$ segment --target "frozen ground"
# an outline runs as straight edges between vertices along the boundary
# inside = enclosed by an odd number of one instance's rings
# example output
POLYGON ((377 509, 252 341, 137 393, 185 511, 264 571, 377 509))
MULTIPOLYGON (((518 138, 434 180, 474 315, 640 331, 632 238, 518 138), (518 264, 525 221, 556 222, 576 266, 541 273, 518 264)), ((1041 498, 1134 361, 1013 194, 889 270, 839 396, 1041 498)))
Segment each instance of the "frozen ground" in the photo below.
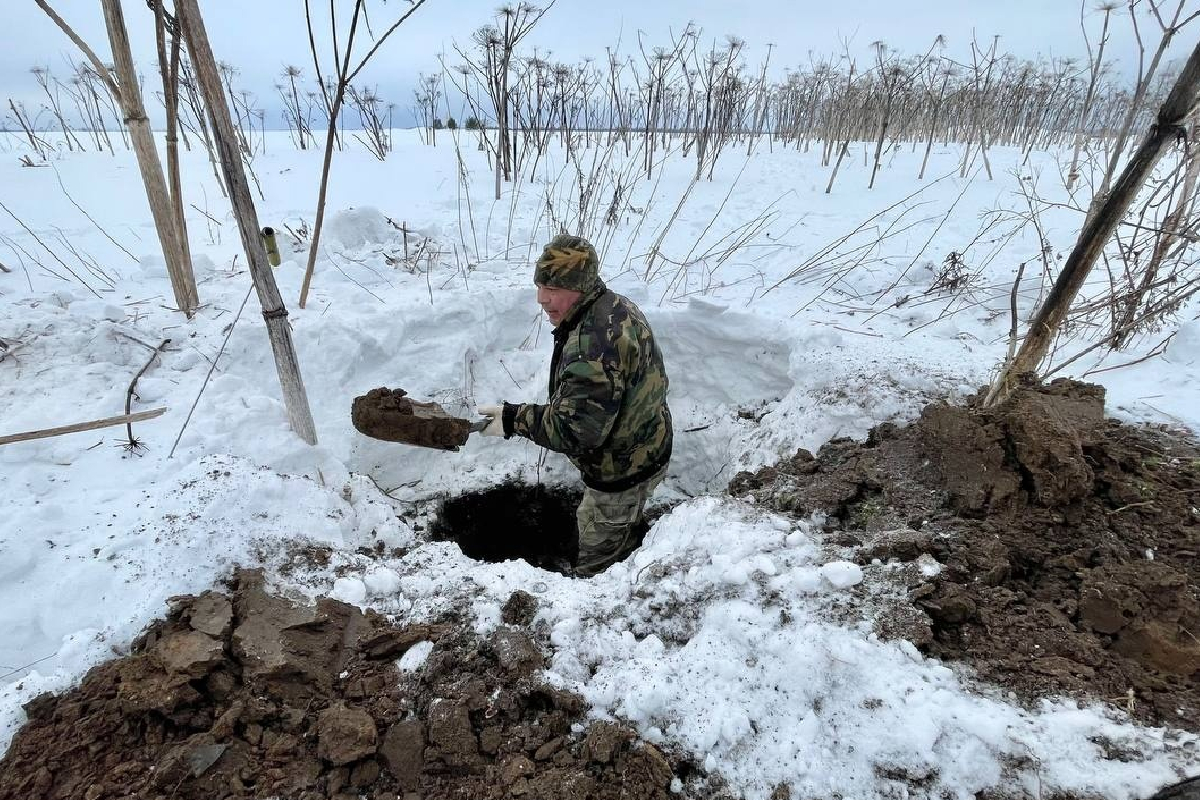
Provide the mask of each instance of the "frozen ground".
MULTIPOLYGON (((405 131, 387 163, 351 150, 335 158, 329 221, 307 309, 296 308, 304 255, 282 234, 285 263, 275 271, 290 317, 321 444, 310 449, 289 431, 261 315, 250 285, 235 226, 203 156, 190 152, 185 163, 190 232, 203 308, 192 321, 169 309, 172 296, 131 154, 66 154, 44 168, 21 168, 13 139, 0 154, 0 199, 29 229, 0 213, 0 336, 0 435, 121 414, 128 384, 162 339, 172 342, 139 381, 133 410, 167 406, 167 414, 134 427, 147 449, 131 456, 118 428, 0 446, 6 490, 0 511, 0 676, 0 742, 8 742, 32 695, 69 686, 91 665, 123 649, 172 595, 206 590, 237 564, 263 564, 283 591, 322 594, 418 618, 450 605, 470 609, 480 631, 499 625, 499 606, 515 588, 533 592, 554 632, 553 679, 583 692, 598 714, 629 718, 647 738, 679 745, 753 799, 784 781, 799 796, 893 797, 925 775, 928 793, 966 797, 992 786, 1135 797, 1200 768, 1195 736, 1135 727, 1112 712, 1055 701, 1028 712, 902 643, 876 641, 869 622, 836 625, 827 612, 842 591, 876 576, 823 560, 818 531, 721 496, 732 474, 837 436, 860 436, 879 421, 908 419, 930 398, 961 397, 985 382, 1007 348, 1008 293, 1019 262, 1039 259, 1031 229, 1012 236, 991 211, 1023 208, 1015 175, 1038 175, 1047 194, 1059 178, 1055 155, 1039 154, 1023 169, 1012 150, 992 153, 996 180, 957 178, 957 151, 936 152, 925 183, 916 182, 920 154, 896 153, 869 193, 860 159, 846 163, 830 196, 818 153, 766 148, 724 155, 715 178, 691 189, 653 264, 647 256, 687 190, 692 164, 675 156, 615 206, 616 225, 603 224, 613 186, 597 186, 582 228, 605 248, 603 277, 643 306, 666 354, 678 453, 659 501, 684 501, 660 520, 635 558, 591 582, 575 581, 518 563, 479 564, 450 544, 426 542, 396 515, 437 496, 487 487, 508 475, 570 483, 572 468, 526 444, 473 439, 459 454, 417 450, 365 439, 349 426, 350 399, 374 386, 398 386, 464 414, 477 404, 543 398, 551 337, 532 299, 530 257, 558 224, 579 228, 578 189, 556 150, 534 176, 493 204, 485 157, 464 137, 465 189, 447 137, 432 149, 405 131), (280 571, 290 549, 309 540, 335 548, 328 568, 280 571), (934 285, 949 252, 963 253, 970 281, 952 293, 934 285), (402 558, 370 559, 354 551, 379 541, 407 551, 402 558), (1139 764, 1106 759, 1101 740, 1144 756, 1139 764), (174 443, 227 335, 223 354, 176 447, 174 443), (33 234, 82 277, 72 280, 33 234), (897 292, 871 305, 874 294, 898 281, 897 292), (116 247, 75 204, 134 256, 116 247)), ((1092 377, 1109 389, 1109 413, 1128 419, 1200 427, 1200 324, 1188 320, 1163 357, 1092 377)), ((294 229, 311 218, 319 155, 294 151, 282 135, 254 162, 267 199, 258 203, 262 223, 294 229)), ((1080 220, 1060 209, 1042 220, 1055 251, 1069 250, 1080 220)), ((1025 314, 1039 295, 1035 277, 1021 291, 1025 314)), ((1078 376, 1098 365, 1085 359, 1066 372, 1078 376)))

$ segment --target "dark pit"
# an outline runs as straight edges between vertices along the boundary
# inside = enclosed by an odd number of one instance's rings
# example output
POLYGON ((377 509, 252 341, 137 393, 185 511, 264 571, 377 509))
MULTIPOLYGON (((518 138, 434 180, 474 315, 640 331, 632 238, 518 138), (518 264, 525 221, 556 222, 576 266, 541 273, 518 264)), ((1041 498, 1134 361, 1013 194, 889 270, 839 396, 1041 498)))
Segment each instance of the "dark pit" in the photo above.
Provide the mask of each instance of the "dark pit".
POLYGON ((568 574, 577 554, 578 540, 575 512, 582 495, 580 491, 510 482, 483 491, 465 494, 445 500, 429 531, 434 541, 455 541, 466 556, 488 562, 499 562, 520 559, 545 570, 568 574))

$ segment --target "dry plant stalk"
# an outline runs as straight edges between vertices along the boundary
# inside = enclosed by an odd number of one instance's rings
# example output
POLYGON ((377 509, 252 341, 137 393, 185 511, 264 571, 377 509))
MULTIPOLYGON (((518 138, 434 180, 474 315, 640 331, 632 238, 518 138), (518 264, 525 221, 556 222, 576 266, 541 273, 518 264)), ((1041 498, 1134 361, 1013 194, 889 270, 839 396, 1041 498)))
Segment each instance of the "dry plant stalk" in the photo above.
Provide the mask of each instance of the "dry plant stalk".
POLYGON ((337 128, 337 120, 349 86, 391 34, 424 4, 425 0, 414 0, 408 10, 378 39, 370 50, 352 67, 353 51, 359 20, 364 14, 365 0, 355 0, 349 30, 344 49, 344 56, 340 55, 334 4, 330 5, 334 55, 336 70, 332 86, 327 86, 321 70, 320 61, 316 46, 309 0, 305 0, 305 15, 309 33, 311 54, 329 113, 329 120, 317 204, 310 248, 299 300, 300 309, 305 307, 318 253, 324 218, 329 175, 337 128))
MULTIPOLYGON (((152 354, 128 385, 125 406, 125 415, 130 417, 132 400, 136 392, 136 386, 138 381, 170 343, 171 339, 164 339, 158 346, 152 349, 152 354)), ((125 446, 131 453, 135 453, 145 446, 142 441, 133 436, 131 421, 126 423, 127 435, 125 446)))
POLYGON ((178 308, 190 317, 199 304, 193 270, 182 243, 185 233, 179 230, 174 204, 163 173, 149 120, 144 108, 120 0, 101 0, 114 60, 114 70, 110 70, 95 53, 51 7, 46 0, 34 1, 82 51, 119 105, 130 133, 178 308))

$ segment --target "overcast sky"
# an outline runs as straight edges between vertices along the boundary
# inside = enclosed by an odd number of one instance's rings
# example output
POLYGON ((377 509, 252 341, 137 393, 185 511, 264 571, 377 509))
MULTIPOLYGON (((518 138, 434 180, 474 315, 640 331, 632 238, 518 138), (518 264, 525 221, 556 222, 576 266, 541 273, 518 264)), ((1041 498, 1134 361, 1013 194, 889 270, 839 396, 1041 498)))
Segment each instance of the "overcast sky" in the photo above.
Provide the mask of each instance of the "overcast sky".
MULTIPOLYGON (((936 35, 944 35, 949 57, 967 59, 972 35, 989 44, 992 36, 1000 36, 1000 49, 1022 58, 1085 56, 1078 0, 671 0, 558 0, 527 40, 526 52, 552 53, 554 60, 574 61, 586 56, 604 59, 606 47, 620 46, 621 52, 636 55, 638 32, 649 45, 664 45, 691 19, 702 29, 704 43, 733 33, 747 41, 747 61, 753 66, 762 58, 768 43, 775 46, 771 61, 775 72, 839 52, 844 39, 863 62, 870 60, 868 44, 879 39, 903 53, 925 52, 936 35)), ((268 126, 279 127, 278 99, 273 88, 285 63, 302 67, 306 77, 314 75, 301 0, 200 0, 217 58, 239 68, 241 87, 256 93, 259 106, 268 109, 268 126)), ((428 0, 379 51, 359 81, 376 86, 384 99, 408 111, 418 73, 438 71, 437 53, 446 52, 454 65, 453 42, 467 47, 472 31, 492 20, 497 0, 428 0)), ((32 0, 2 0, 0 51, 0 99, 6 112, 10 97, 34 109, 41 103, 29 68, 44 65, 63 78, 80 55, 32 0)), ((51 0, 51 4, 107 61, 109 51, 97 0, 51 0)), ((151 13, 143 0, 125 0, 124 5, 139 66, 150 80, 156 63, 151 13)), ((1138 53, 1126 10, 1115 16, 1109 51, 1132 81, 1138 53)), ((409 5, 403 0, 369 0, 373 30, 379 34, 409 5)), ((1200 20, 1178 36, 1171 57, 1185 58, 1200 32, 1200 20)), ((1084 0, 1085 19, 1093 32, 1099 28, 1098 0, 1084 0)), ((320 18, 321 44, 327 44, 327 2, 312 3, 320 18)), ((1157 23, 1143 17, 1143 35, 1148 43, 1158 41, 1157 23)), ((347 18, 353 0, 336 0, 347 18)), ((1200 0, 1185 0, 1189 13, 1200 8, 1200 0)), ((1161 0, 1172 8, 1179 0, 1161 0)))

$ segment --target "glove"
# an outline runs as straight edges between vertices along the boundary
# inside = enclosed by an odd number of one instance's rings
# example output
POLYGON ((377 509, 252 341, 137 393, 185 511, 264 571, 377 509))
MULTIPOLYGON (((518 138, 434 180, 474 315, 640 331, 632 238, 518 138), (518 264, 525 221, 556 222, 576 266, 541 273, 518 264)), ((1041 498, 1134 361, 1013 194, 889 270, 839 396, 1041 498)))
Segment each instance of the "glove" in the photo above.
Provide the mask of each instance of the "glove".
POLYGON ((503 405, 483 405, 476 408, 480 415, 490 418, 487 426, 480 434, 489 437, 504 437, 503 416, 503 405))

